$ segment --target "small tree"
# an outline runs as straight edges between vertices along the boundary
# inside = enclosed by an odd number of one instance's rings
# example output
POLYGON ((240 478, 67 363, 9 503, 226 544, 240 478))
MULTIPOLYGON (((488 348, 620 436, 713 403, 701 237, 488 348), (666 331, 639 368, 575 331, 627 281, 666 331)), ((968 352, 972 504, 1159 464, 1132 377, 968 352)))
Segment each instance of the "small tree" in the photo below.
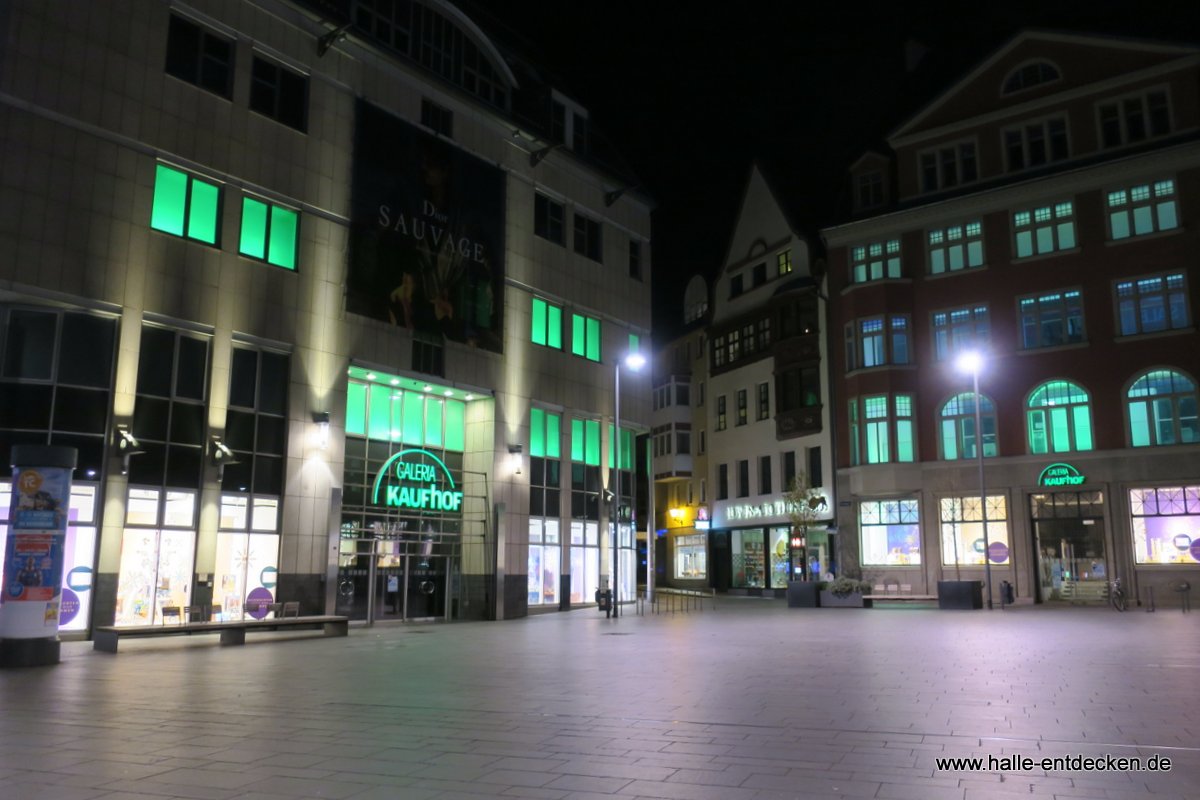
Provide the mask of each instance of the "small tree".
POLYGON ((794 529, 802 531, 807 547, 809 529, 816 520, 820 512, 828 508, 828 502, 820 488, 812 486, 807 473, 802 471, 795 476, 784 494, 788 509, 788 515, 794 529))

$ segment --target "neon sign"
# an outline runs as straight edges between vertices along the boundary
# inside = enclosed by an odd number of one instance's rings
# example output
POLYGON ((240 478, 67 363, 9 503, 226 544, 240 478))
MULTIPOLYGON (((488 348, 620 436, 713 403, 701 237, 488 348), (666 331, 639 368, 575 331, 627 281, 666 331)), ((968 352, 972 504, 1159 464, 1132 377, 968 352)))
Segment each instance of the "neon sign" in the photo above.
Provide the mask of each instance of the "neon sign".
POLYGON ((1077 468, 1071 465, 1059 462, 1050 465, 1043 469, 1038 478, 1038 485, 1048 487, 1082 485, 1086 480, 1086 476, 1082 475, 1077 468))
POLYGON ((408 448, 395 454, 386 461, 377 474, 372 493, 372 504, 424 511, 458 511, 462 508, 463 493, 455 489, 454 479, 443 461, 431 452, 417 448, 408 448), (445 491, 438 483, 439 469, 450 489, 445 491), (390 470, 399 483, 384 484, 390 470), (435 462, 408 460, 411 456, 422 456, 435 462))

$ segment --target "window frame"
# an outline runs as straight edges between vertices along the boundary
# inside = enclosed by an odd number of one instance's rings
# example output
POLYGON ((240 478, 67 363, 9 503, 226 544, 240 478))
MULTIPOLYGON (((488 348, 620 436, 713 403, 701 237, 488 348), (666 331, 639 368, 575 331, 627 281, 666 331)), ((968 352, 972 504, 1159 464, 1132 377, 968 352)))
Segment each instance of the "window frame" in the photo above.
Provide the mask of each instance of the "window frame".
POLYGON ((1131 276, 1114 280, 1112 286, 1115 320, 1115 334, 1118 339, 1132 336, 1169 334, 1175 332, 1183 332, 1191 329, 1193 322, 1190 316, 1190 302, 1187 269, 1131 276), (1154 330, 1145 330, 1142 298, 1152 295, 1162 297, 1162 307, 1164 311, 1165 327, 1154 330), (1136 330, 1130 331, 1126 330, 1121 289, 1123 285, 1132 286, 1135 291, 1132 297, 1136 330), (1180 299, 1178 306, 1171 305, 1172 289, 1170 282, 1174 279, 1179 279, 1180 285, 1179 291, 1180 299), (1162 289, 1144 293, 1140 290, 1141 284, 1156 280, 1162 281, 1162 289), (1172 324, 1175 308, 1181 309, 1184 318, 1180 324, 1172 324))
POLYGON ((248 106, 251 111, 302 133, 307 133, 307 125, 309 113, 310 76, 269 57, 255 50, 252 55, 251 64, 250 91, 248 106), (298 120, 284 114, 284 101, 286 85, 291 81, 298 80, 301 90, 299 116, 298 120), (255 92, 258 87, 263 87, 271 92, 272 108, 268 109, 259 106, 257 98, 262 96, 255 92), (258 74, 259 64, 274 71, 274 82, 270 84, 258 74))
POLYGON ((542 193, 535 191, 534 206, 534 232, 537 237, 565 247, 565 205, 542 193))
POLYGON ((854 285, 903 278, 903 251, 900 236, 860 245, 854 245, 848 248, 850 267, 850 283, 854 285), (879 275, 875 276, 877 266, 879 275), (873 248, 879 248, 877 253, 873 248))
POLYGON ((1168 367, 1156 367, 1139 372, 1129 383, 1123 394, 1127 439, 1130 447, 1166 447, 1200 443, 1200 422, 1197 417, 1198 402, 1200 397, 1195 380, 1181 370, 1168 367), (1135 427, 1133 408, 1136 404, 1144 407, 1145 442, 1139 442, 1135 427), (1171 392, 1156 394, 1150 380, 1157 375, 1167 375, 1171 383, 1171 392), (1166 420, 1158 416, 1158 405, 1164 400, 1170 405, 1170 417, 1166 420), (1163 421, 1170 423, 1172 441, 1160 441, 1163 421), (1134 395, 1134 391, 1142 381, 1147 381, 1147 390, 1142 394, 1134 395), (1186 417, 1184 403, 1190 400, 1190 413, 1186 417), (1176 379, 1186 384, 1178 388, 1174 386, 1176 379), (1190 430, 1192 438, 1188 439, 1184 435, 1190 430), (1184 421, 1189 419, 1192 423, 1185 426, 1184 421))
POLYGON ((982 217, 965 222, 925 230, 928 275, 947 275, 986 267, 986 248, 982 226, 982 217), (972 263, 975 259, 971 256, 977 244, 978 263, 972 263), (959 266, 953 266, 956 253, 960 260, 959 266), (942 255, 940 268, 938 268, 936 255, 942 255))
POLYGON ((1000 145, 1004 158, 1006 173, 1017 173, 1040 168, 1070 160, 1072 152, 1070 130, 1067 114, 1052 114, 1044 117, 1024 120, 1019 123, 1007 126, 1000 130, 1000 145), (1032 141, 1030 134, 1034 129, 1040 133, 1043 150, 1043 160, 1039 163, 1031 163, 1032 141), (1012 143, 1009 136, 1015 133, 1020 137, 1021 160, 1019 164, 1014 164, 1012 143), (1064 151, 1061 155, 1055 156, 1055 142, 1059 131, 1051 131, 1051 125, 1055 123, 1061 123, 1061 139, 1064 151))
POLYGON ((1013 262, 1078 250, 1079 244, 1075 229, 1076 217, 1075 200, 1071 199, 1051 201, 1011 211, 1010 218, 1013 240, 1013 262), (1042 232, 1047 232, 1052 241, 1049 249, 1042 249, 1042 232), (1022 236, 1028 236, 1029 253, 1022 255, 1022 236), (1070 230, 1070 244, 1064 244, 1064 231, 1070 230), (1038 218, 1043 211, 1047 216, 1043 219, 1038 218), (1024 222, 1019 218, 1023 215, 1028 216, 1024 222))
POLYGON ((1023 407, 1026 445, 1028 453, 1036 455, 1049 455, 1072 452, 1089 452, 1095 450, 1094 421, 1091 411, 1092 396, 1082 385, 1063 378, 1051 378, 1035 386, 1025 397, 1023 407), (1077 390, 1084 396, 1083 400, 1071 400, 1069 395, 1065 401, 1046 402, 1036 406, 1032 405, 1033 396, 1057 384, 1062 384, 1068 393, 1077 390), (1033 420, 1035 414, 1041 414, 1043 449, 1039 449, 1034 436, 1033 420), (1065 426, 1068 447, 1059 447, 1057 438, 1054 432, 1058 426, 1065 426), (1086 447, 1080 447, 1080 422, 1086 423, 1086 447), (1046 413, 1047 408, 1052 412, 1062 410, 1063 414, 1046 413), (1083 409, 1082 416, 1079 409, 1083 409))
POLYGON ((563 349, 562 332, 563 307, 541 297, 533 296, 531 307, 531 319, 530 339, 531 343, 544 347, 561 351, 563 349), (539 315, 539 303, 542 309, 541 315, 543 323, 540 332, 537 323, 539 315), (557 317, 557 326, 553 321, 553 317, 557 317), (538 340, 540 334, 542 341, 538 340))
POLYGON ((905 366, 913 363, 911 356, 912 349, 911 320, 907 314, 889 314, 858 318, 847 323, 845 327, 845 352, 847 372, 863 369, 874 369, 895 366, 905 366), (866 344, 869 332, 871 339, 879 339, 880 362, 866 365, 866 344), (877 322, 880 326, 878 331, 866 331, 865 327, 869 324, 877 322), (904 356, 902 360, 896 356, 902 349, 904 356), (899 346, 903 341, 903 348, 899 346))
POLYGON ((602 363, 602 352, 603 332, 601 320, 576 312, 572 312, 572 329, 571 354, 596 363, 602 363))
POLYGON ((1083 302, 1081 287, 1069 287, 1063 289, 1020 296, 1016 298, 1018 343, 1020 351, 1028 351, 1086 343, 1087 339, 1086 315, 1083 302), (1046 315, 1053 312, 1048 306, 1044 308, 1041 302, 1056 299, 1062 304, 1060 321, 1063 329, 1063 340, 1056 342, 1045 342, 1046 315), (1033 323, 1038 333, 1038 344, 1030 344, 1027 335, 1029 329, 1027 318, 1031 313, 1035 319, 1033 323), (1078 334, 1073 338, 1071 332, 1072 322, 1076 318, 1078 322, 1078 334), (1076 301, 1077 315, 1073 313, 1071 302, 1072 296, 1076 301))
POLYGON ((239 221, 238 252, 239 256, 294 272, 298 271, 301 211, 254 195, 243 194, 239 221), (250 203, 265 207, 262 238, 263 244, 263 256, 246 250, 245 240, 247 228, 247 208, 250 203), (277 221, 277 210, 281 219, 290 214, 294 220, 294 226, 292 230, 291 264, 282 263, 274 258, 274 247, 276 243, 273 234, 277 221))
POLYGON ((172 12, 169 16, 164 70, 165 74, 229 101, 233 101, 233 89, 236 77, 237 50, 236 41, 186 16, 172 12), (194 30, 197 44, 195 56, 195 79, 172 69, 172 29, 178 24, 188 26, 194 30), (225 77, 225 86, 220 90, 206 83, 203 78, 205 60, 209 56, 207 44, 208 39, 223 43, 228 49, 228 60, 224 63, 225 77))
POLYGON ((979 180, 978 145, 974 137, 942 143, 919 152, 916 159, 917 171, 917 183, 921 194, 928 194, 972 184, 979 180), (964 164, 971 164, 971 177, 964 177, 964 164), (954 173, 952 179, 948 180, 949 168, 952 164, 954 173), (932 164, 927 163, 927 159, 932 159, 932 164), (930 181, 932 167, 932 184, 930 181))
POLYGON ((911 393, 878 393, 851 398, 851 440, 857 440, 860 429, 862 434, 862 453, 853 454, 856 464, 871 465, 909 463, 917 463, 917 437, 915 415, 915 396, 911 393), (878 413, 881 407, 883 414, 878 413))
POLYGON ((1095 105, 1096 142, 1101 150, 1109 150, 1163 138, 1171 135, 1175 130, 1173 107, 1169 87, 1165 84, 1142 88, 1137 91, 1098 100, 1095 105), (1134 99, 1138 100, 1145 127, 1145 134, 1139 138, 1129 139, 1128 116, 1126 112, 1127 104, 1134 99), (1156 133, 1152 130, 1154 115, 1150 102, 1151 95, 1162 95, 1166 121, 1166 130, 1156 133), (1110 144, 1106 130, 1105 108, 1115 108, 1119 140, 1110 144))
POLYGON ((1174 176, 1131 185, 1125 185, 1103 192, 1105 213, 1109 242, 1118 243, 1151 235, 1179 230, 1183 227, 1180 221, 1178 187, 1174 176), (1124 215, 1124 235, 1117 236, 1116 218, 1124 215), (1138 230, 1143 219, 1148 217, 1150 224, 1149 230, 1138 230), (1168 213, 1170 224, 1164 225, 1163 219, 1168 213), (1144 191, 1146 196, 1134 199, 1139 192, 1144 191), (1143 210, 1148 213, 1143 216, 1138 213, 1143 210), (1119 195, 1119 202, 1114 202, 1119 195))
MULTIPOLYGON (((224 205, 224 184, 212 180, 164 162, 158 161, 155 170, 155 184, 153 193, 150 223, 151 229, 173 236, 195 242, 218 249, 222 247, 222 224, 224 205), (185 177, 182 232, 177 232, 161 223, 156 226, 155 221, 159 207, 159 197, 160 182, 164 170, 185 177), (215 207, 212 212, 213 228, 213 240, 209 240, 193 235, 194 189, 197 182, 215 192, 215 207)), ((170 202, 163 196, 163 202, 170 202)), ((164 186, 164 192, 169 190, 164 186)))
POLYGON ((970 348, 988 350, 991 344, 990 305, 986 301, 957 307, 936 310, 930 314, 930 328, 933 339, 933 353, 935 361, 943 362, 952 359, 964 349, 970 348), (970 334, 960 338, 956 333, 960 331, 962 326, 955 324, 954 315, 967 312, 969 316, 967 327, 971 329, 970 334), (945 317, 945 324, 938 324, 939 317, 945 317))
MULTIPOLYGON (((974 430, 975 412, 975 392, 960 392, 949 397, 938 409, 938 452, 940 461, 966 461, 978 459, 976 448, 980 433, 974 430), (965 408, 969 401, 969 410, 956 410, 952 414, 946 412, 952 404, 960 404, 965 408), (948 447, 947 426, 953 429, 953 451, 948 447), (972 429, 970 438, 965 428, 968 422, 972 429), (969 437, 971 444, 969 454, 967 443, 969 437)), ((994 401, 987 395, 980 393, 979 419, 982 432, 984 459, 999 456, 998 417, 994 401)))
POLYGON ((600 221, 583 214, 576 210, 573 214, 573 231, 572 244, 574 252, 598 263, 603 263, 602 226, 600 221))

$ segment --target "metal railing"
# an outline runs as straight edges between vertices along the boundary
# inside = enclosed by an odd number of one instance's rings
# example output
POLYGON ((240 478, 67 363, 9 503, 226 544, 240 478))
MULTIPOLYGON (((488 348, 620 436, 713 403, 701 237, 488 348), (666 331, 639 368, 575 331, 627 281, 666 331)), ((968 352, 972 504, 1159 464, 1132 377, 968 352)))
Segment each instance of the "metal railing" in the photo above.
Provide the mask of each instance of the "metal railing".
MULTIPOLYGON (((650 611, 655 614, 664 613, 689 613, 694 610, 703 611, 706 600, 711 610, 716 610, 715 600, 716 594, 714 589, 699 590, 693 589, 682 589, 655 587, 653 600, 650 604, 650 611)), ((638 591, 638 614, 644 614, 645 602, 644 592, 638 591)))

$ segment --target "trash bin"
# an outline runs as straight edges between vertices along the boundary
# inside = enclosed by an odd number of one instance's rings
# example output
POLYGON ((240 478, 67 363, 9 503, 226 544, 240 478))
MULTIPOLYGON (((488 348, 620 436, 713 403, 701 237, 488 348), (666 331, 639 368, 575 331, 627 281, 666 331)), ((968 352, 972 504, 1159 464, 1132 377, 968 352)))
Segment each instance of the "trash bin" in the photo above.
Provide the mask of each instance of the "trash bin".
POLYGON ((1004 605, 1010 605, 1014 603, 1014 592, 1012 584, 1006 580, 1001 582, 1000 591, 1001 603, 1004 605))
POLYGON ((603 590, 597 589, 595 593, 595 599, 599 611, 606 612, 610 611, 612 594, 610 590, 603 590))

